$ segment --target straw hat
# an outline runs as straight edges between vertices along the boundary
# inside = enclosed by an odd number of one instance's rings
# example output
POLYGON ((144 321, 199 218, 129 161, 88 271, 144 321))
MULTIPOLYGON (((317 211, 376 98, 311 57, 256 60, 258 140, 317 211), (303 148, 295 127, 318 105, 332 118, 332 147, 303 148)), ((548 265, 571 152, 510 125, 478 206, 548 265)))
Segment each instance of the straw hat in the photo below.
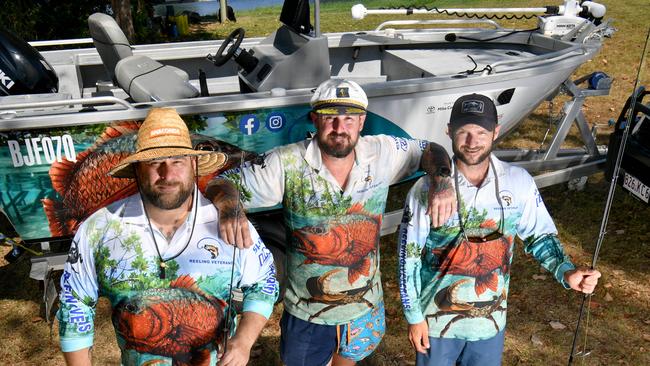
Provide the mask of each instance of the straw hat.
POLYGON ((136 152, 118 163, 108 174, 114 177, 119 178, 135 178, 135 172, 132 163, 181 156, 198 156, 198 172, 199 176, 210 174, 225 165, 228 156, 220 152, 194 150, 191 141, 189 131, 185 123, 175 110, 171 108, 152 108, 145 119, 138 132, 136 144, 136 152))

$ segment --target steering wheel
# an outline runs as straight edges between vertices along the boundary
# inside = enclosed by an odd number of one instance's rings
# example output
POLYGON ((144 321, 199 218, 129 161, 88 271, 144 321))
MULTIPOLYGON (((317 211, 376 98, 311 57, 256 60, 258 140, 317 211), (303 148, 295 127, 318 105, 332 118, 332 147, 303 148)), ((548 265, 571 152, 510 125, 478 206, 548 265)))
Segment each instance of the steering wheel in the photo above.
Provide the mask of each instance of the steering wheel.
POLYGON ((212 60, 216 66, 221 66, 225 64, 235 53, 244 39, 245 31, 243 28, 238 28, 231 32, 228 36, 223 42, 217 52, 213 57, 212 60), (233 43, 231 47, 230 47, 225 55, 224 52, 229 44, 233 43))

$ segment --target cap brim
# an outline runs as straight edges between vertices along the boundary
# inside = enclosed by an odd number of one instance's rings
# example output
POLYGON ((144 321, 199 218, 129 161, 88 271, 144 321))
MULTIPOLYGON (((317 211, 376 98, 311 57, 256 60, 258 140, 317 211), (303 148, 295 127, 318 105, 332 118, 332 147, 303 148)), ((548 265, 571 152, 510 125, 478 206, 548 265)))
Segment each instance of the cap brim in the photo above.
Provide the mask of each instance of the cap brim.
POLYGON ((474 124, 480 126, 489 131, 494 131, 497 125, 498 125, 498 121, 494 121, 483 116, 464 114, 465 115, 458 116, 452 119, 449 124, 450 128, 454 130, 462 126, 469 124, 474 124))
POLYGON ((150 160, 184 156, 198 156, 198 171, 199 177, 213 173, 225 165, 228 159, 227 155, 221 152, 205 151, 199 151, 191 149, 175 148, 158 148, 137 153, 126 158, 116 165, 108 174, 113 177, 118 178, 135 178, 135 172, 132 164, 137 162, 152 161, 150 160))
POLYGON ((325 115, 355 115, 366 114, 366 110, 357 106, 341 105, 330 105, 328 106, 323 106, 315 107, 314 110, 315 113, 325 115))

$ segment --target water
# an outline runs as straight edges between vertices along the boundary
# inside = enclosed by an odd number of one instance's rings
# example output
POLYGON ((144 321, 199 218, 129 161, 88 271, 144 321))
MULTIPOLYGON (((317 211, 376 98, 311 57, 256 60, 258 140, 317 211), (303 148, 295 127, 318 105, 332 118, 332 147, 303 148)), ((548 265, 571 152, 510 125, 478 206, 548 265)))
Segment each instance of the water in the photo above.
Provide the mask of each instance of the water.
MULTIPOLYGON (((155 5, 154 8, 154 14, 157 16, 163 16, 167 14, 167 6, 173 6, 174 13, 178 14, 186 10, 197 13, 201 16, 214 15, 218 12, 220 2, 217 0, 212 1, 189 2, 181 3, 171 3, 155 5)), ((284 1, 282 0, 229 0, 226 4, 234 9, 236 15, 238 11, 249 10, 259 8, 275 6, 281 6, 284 1)))
POLYGON ((226 3, 230 6, 235 10, 248 10, 258 8, 268 7, 275 6, 281 6, 284 1, 282 0, 231 0, 226 3))

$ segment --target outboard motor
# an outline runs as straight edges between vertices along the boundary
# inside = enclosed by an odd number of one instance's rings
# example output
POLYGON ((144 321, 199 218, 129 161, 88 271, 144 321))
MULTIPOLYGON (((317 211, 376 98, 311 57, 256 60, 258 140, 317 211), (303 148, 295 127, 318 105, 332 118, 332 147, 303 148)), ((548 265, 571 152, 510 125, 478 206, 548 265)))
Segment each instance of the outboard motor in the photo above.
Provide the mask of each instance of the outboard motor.
POLYGON ((0 27, 0 96, 28 94, 55 93, 58 91, 58 78, 53 69, 36 49, 3 27, 0 27))

